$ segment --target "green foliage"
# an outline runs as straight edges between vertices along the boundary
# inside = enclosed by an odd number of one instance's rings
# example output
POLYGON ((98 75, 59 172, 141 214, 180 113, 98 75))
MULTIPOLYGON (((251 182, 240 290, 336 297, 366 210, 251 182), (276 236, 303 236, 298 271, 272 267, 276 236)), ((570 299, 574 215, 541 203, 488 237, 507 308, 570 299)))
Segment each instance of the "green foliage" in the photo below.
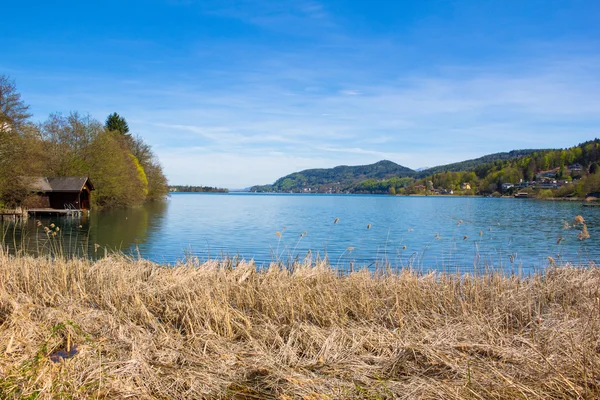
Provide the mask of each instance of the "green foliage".
POLYGON ((597 172, 593 174, 591 174, 585 179, 584 184, 584 188, 586 192, 586 194, 589 193, 595 193, 600 192, 600 171, 597 172))
MULTIPOLYGON (((507 183, 517 184, 522 181, 531 182, 537 179, 562 179, 570 182, 571 178, 566 171, 567 166, 577 163, 583 166, 583 172, 571 171, 571 175, 578 179, 577 184, 548 192, 538 193, 538 197, 548 196, 553 197, 572 196, 583 197, 588 192, 593 192, 596 185, 592 182, 596 179, 585 174, 586 166, 594 170, 593 164, 600 162, 600 140, 596 139, 578 145, 568 149, 554 150, 529 150, 523 151, 525 155, 517 158, 497 159, 490 162, 478 165, 471 171, 460 176, 448 171, 430 175, 416 182, 416 184, 424 185, 427 181, 431 180, 436 188, 450 188, 456 185, 457 181, 461 180, 470 182, 474 192, 481 194, 491 194, 495 192, 501 192, 502 184, 507 183)), ((520 152, 510 152, 516 155, 520 152)))
POLYGON ((147 196, 148 190, 148 180, 145 172, 144 169, 136 157, 132 154, 128 154, 136 170, 137 174, 136 178, 139 183, 142 187, 142 192, 145 198, 147 196))
POLYGON ((567 198, 571 197, 576 196, 576 187, 572 184, 567 184, 554 191, 554 197, 561 198, 567 198))
MULTIPOLYGON (((387 160, 383 160, 374 164, 358 166, 340 166, 328 169, 312 169, 290 174, 279 179, 272 185, 256 186, 251 188, 252 191, 275 192, 302 192, 310 188, 312 192, 335 192, 354 191, 353 187, 367 179, 383 180, 396 177, 406 177, 414 175, 415 171, 387 160)), ((382 191, 387 192, 388 186, 382 191)))
POLYGON ((379 180, 372 178, 362 181, 353 187, 351 190, 354 193, 386 194, 384 193, 396 194, 399 190, 408 186, 414 181, 413 178, 407 177, 402 178, 394 177, 389 179, 379 180))
POLYGON ((66 117, 59 113, 51 114, 47 120, 40 127, 40 132, 46 148, 47 165, 45 174, 49 176, 83 176, 88 175, 89 167, 89 158, 95 156, 89 152, 94 139, 104 130, 101 124, 88 115, 81 115, 76 112, 72 112, 66 117))
POLYGON ((88 175, 97 189, 92 194, 94 205, 102 207, 129 206, 139 204, 145 201, 149 190, 149 185, 145 172, 134 156, 130 154, 121 141, 110 132, 102 131, 95 139, 90 148, 89 168, 88 175))
POLYGON ((106 120, 105 125, 106 130, 113 132, 117 132, 122 135, 125 135, 129 133, 129 128, 127 123, 125 119, 115 112, 109 115, 106 120))
POLYGON ((92 156, 90 158, 88 175, 94 184, 96 189, 93 193, 92 199, 95 206, 105 207, 130 205, 128 199, 128 189, 127 184, 129 176, 127 169, 131 162, 128 154, 125 154, 118 140, 109 132, 103 131, 96 138, 90 148, 92 156))
POLYGON ((39 151, 41 146, 35 146, 36 128, 28 121, 31 114, 27 112, 29 107, 23 103, 14 82, 4 75, 0 75, 0 203, 5 207, 14 207, 28 196, 27 183, 23 176, 34 174, 40 169, 39 151))
POLYGON ((159 164, 148 145, 140 138, 131 136, 126 120, 115 113, 107 118, 105 127, 90 116, 72 112, 66 116, 59 113, 51 114, 45 122, 36 126, 29 122, 28 106, 23 103, 13 81, 0 74, 0 204, 6 207, 22 204, 30 194, 28 177, 39 176, 89 176, 96 189, 92 194, 92 204, 102 207, 127 206, 139 204, 146 200, 157 200, 165 197, 168 193, 167 181, 159 164))
POLYGON ((144 168, 148 179, 148 190, 147 201, 156 201, 164 199, 168 192, 168 183, 161 166, 159 162, 153 159, 151 159, 149 163, 146 164, 144 168))
POLYGON ((479 167, 485 165, 498 161, 514 160, 541 150, 526 149, 522 150, 515 150, 508 152, 495 153, 481 157, 476 159, 468 160, 456 163, 444 165, 427 169, 420 172, 417 176, 422 178, 443 172, 458 172, 471 171, 475 170, 479 167))
POLYGON ((228 189, 214 187, 204 186, 177 185, 172 185, 174 186, 169 186, 169 191, 187 193, 202 193, 206 192, 227 193, 228 189))
MULTIPOLYGON (((410 194, 425 193, 425 186, 430 191, 451 190, 456 193, 465 195, 501 193, 503 183, 517 184, 547 178, 537 176, 542 172, 553 178, 570 181, 571 177, 585 181, 590 179, 585 175, 586 168, 597 172, 600 159, 600 140, 596 139, 568 149, 552 150, 516 150, 506 153, 496 153, 476 159, 432 168, 418 173, 389 161, 381 161, 375 164, 354 167, 342 166, 329 169, 312 169, 291 174, 279 179, 272 185, 254 186, 250 190, 262 192, 305 192, 388 193, 405 193, 410 194), (584 171, 567 173, 567 167, 575 163, 584 165, 584 171)), ((592 183, 573 187, 577 196, 595 187, 592 183)))

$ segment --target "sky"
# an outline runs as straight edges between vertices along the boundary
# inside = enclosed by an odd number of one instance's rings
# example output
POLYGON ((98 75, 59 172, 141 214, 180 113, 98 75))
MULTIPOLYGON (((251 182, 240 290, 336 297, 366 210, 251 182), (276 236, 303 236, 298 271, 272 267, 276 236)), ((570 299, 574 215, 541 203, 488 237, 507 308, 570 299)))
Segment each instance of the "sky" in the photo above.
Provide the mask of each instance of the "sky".
POLYGON ((32 1, 23 0, 3 3, 0 30, 0 73, 14 79, 24 101, 31 106, 34 121, 44 121, 50 113, 79 111, 102 121, 113 111, 126 118, 131 131, 153 147, 171 184, 205 185, 232 188, 271 183, 281 176, 304 169, 368 164, 384 159, 415 169, 462 161, 497 152, 529 148, 566 148, 600 136, 600 0, 268 0, 32 1))

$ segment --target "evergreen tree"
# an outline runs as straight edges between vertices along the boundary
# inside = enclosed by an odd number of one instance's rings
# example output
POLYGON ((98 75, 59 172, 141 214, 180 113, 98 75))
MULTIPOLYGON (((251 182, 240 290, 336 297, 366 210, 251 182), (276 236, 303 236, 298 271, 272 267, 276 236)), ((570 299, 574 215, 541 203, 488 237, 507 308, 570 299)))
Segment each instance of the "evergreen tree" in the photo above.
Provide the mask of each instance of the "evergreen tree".
POLYGON ((123 135, 127 135, 129 132, 129 128, 127 123, 125 119, 115 112, 109 115, 106 120, 105 124, 105 128, 109 131, 121 133, 119 134, 123 135))

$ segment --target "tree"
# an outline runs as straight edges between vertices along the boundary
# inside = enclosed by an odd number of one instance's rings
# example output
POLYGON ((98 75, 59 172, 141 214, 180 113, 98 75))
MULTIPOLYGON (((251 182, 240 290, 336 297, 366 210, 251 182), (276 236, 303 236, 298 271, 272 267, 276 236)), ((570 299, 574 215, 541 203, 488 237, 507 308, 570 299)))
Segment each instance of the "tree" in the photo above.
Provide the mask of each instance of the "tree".
POLYGON ((29 128, 32 126, 27 122, 31 115, 27 112, 29 107, 21 99, 21 95, 17 92, 15 82, 4 75, 0 75, 0 202, 5 206, 11 207, 17 204, 27 196, 27 186, 23 176, 28 174, 31 170, 32 161, 29 155, 29 146, 27 146, 29 128))
POLYGON ((0 132, 16 131, 19 132, 31 116, 28 112, 29 106, 24 103, 21 99, 21 95, 16 90, 15 82, 4 75, 0 75, 0 132))
POLYGON ((24 182, 20 179, 25 173, 22 157, 26 149, 23 139, 13 131, 0 131, 0 206, 13 207, 23 200, 27 194, 24 182))
POLYGON ((98 206, 127 206, 139 204, 146 200, 157 200, 165 197, 168 193, 167 180, 150 147, 139 137, 130 135, 127 122, 116 113, 109 115, 104 126, 90 116, 72 112, 65 117, 59 113, 51 114, 43 124, 35 125, 29 122, 28 106, 23 102, 14 82, 4 75, 0 75, 0 207, 11 207, 24 204, 31 194, 29 189, 30 177, 39 176, 89 176, 97 189, 92 194, 92 201, 98 206))
POLYGON ((143 141, 141 137, 136 135, 131 137, 127 142, 127 144, 131 153, 136 157, 141 165, 145 168, 150 165, 154 156, 151 147, 143 141))
POLYGON ((81 115, 76 112, 72 112, 66 117, 58 113, 51 114, 47 120, 39 127, 47 149, 46 156, 48 160, 46 174, 52 176, 85 176, 89 174, 89 160, 91 156, 90 146, 98 136, 104 130, 100 122, 94 119, 89 115, 81 115))
POLYGON ((145 169, 148 181, 148 191, 147 200, 152 201, 160 200, 165 198, 168 193, 168 183, 166 178, 159 163, 156 159, 152 159, 149 165, 145 167, 145 169))
POLYGON ((121 133, 119 134, 123 135, 127 135, 129 132, 129 128, 127 123, 125 119, 115 112, 109 115, 106 120, 105 124, 105 128, 109 131, 121 133))
POLYGON ((112 207, 136 205, 142 203, 145 199, 144 186, 137 167, 130 154, 112 132, 102 131, 95 139, 90 146, 89 152, 90 156, 89 163, 89 176, 96 188, 92 198, 94 205, 102 207, 112 207))

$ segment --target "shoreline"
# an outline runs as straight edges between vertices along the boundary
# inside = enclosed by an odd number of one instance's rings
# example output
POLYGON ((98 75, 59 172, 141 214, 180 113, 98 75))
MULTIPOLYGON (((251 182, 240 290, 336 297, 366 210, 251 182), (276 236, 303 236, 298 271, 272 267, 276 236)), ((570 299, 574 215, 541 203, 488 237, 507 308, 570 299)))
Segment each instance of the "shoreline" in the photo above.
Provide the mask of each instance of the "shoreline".
MULTIPOLYGON (((518 198, 513 195, 509 196, 505 195, 494 197, 496 196, 482 195, 471 195, 435 194, 397 194, 393 195, 386 193, 309 193, 295 192, 291 193, 285 192, 260 192, 238 191, 230 191, 228 192, 195 192, 172 192, 169 194, 196 194, 229 195, 241 195, 245 194, 252 195, 275 195, 320 196, 378 196, 401 197, 407 197, 460 198, 490 198, 517 199, 521 200, 524 198, 518 198)), ((539 200, 585 202, 588 201, 587 198, 571 197, 552 197, 548 198, 540 197, 528 197, 527 199, 539 200)), ((600 199, 590 201, 592 202, 600 204, 600 199)))

